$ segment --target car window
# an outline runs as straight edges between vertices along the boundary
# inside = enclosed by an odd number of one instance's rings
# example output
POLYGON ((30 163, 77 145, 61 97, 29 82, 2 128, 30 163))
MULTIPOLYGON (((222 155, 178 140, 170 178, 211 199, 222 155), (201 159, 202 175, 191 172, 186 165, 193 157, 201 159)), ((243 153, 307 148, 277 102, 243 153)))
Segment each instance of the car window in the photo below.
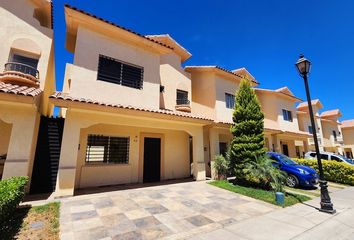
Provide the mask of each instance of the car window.
POLYGON ((328 160, 328 155, 326 154, 319 154, 321 155, 321 159, 328 160))
POLYGON ((315 157, 317 155, 314 153, 310 153, 311 158, 312 157, 315 157))
POLYGON ((334 160, 338 162, 341 162, 341 159, 339 157, 335 156, 332 155, 331 158, 331 160, 334 160))

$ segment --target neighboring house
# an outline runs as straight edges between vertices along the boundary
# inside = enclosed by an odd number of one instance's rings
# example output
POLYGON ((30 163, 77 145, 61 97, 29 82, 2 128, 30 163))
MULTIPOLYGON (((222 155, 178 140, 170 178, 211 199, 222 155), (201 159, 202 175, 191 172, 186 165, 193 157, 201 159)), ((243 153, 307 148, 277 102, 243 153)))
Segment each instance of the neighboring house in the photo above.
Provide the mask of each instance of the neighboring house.
POLYGON ((52 115, 53 107, 48 100, 49 95, 55 90, 54 48, 52 22, 52 6, 50 1, 42 0, 3 0, 0 4, 0 20, 1 24, 0 29, 0 64, 1 68, 0 75, 0 175, 4 179, 14 176, 31 176, 32 172, 38 132, 40 120, 40 116, 48 116, 52 115))
POLYGON ((343 154, 345 154, 345 156, 349 158, 354 159, 354 119, 350 119, 352 120, 345 120, 341 122, 341 129, 343 140, 343 154))
POLYGON ((191 74, 192 84, 192 108, 196 113, 204 115, 214 120, 213 124, 204 127, 204 158, 206 165, 206 172, 208 177, 212 176, 211 170, 214 156, 220 154, 225 154, 228 146, 232 138, 232 134, 230 132, 230 128, 232 123, 232 117, 235 101, 235 93, 239 88, 240 83, 242 79, 248 79, 253 87, 259 84, 252 75, 244 68, 238 69, 231 71, 225 69, 217 66, 188 66, 184 69, 191 74))
POLYGON ((295 104, 302 101, 302 100, 296 97, 286 86, 275 90, 271 90, 258 88, 255 88, 256 93, 261 104, 262 110, 264 114, 265 141, 265 145, 268 150, 276 152, 279 152, 291 157, 303 157, 307 149, 307 140, 310 136, 308 133, 300 130, 297 116, 295 104))
MULTIPOLYGON (((343 138, 340 129, 340 123, 338 119, 342 116, 341 112, 338 109, 334 110, 325 111, 321 113, 319 112, 323 107, 322 103, 317 99, 312 100, 312 105, 315 118, 316 130, 320 150, 342 154, 343 138)), ((308 106, 307 101, 299 104, 297 108, 297 112, 299 123, 300 130, 305 131, 312 134, 311 122, 308 110, 308 106)), ((309 137, 308 142, 309 150, 315 150, 314 141, 312 137, 309 137)))
POLYGON ((56 190, 55 196, 73 195, 75 189, 87 187, 157 181, 190 177, 191 173, 196 180, 205 180, 205 174, 203 140, 203 127, 212 123, 211 119, 197 115, 190 103, 192 94, 191 80, 180 65, 192 55, 168 35, 156 35, 144 36, 67 5, 65 9, 66 28, 66 48, 75 55, 73 64, 67 64, 66 68, 63 91, 57 92, 49 98, 52 103, 66 110, 62 111, 65 121, 56 190))

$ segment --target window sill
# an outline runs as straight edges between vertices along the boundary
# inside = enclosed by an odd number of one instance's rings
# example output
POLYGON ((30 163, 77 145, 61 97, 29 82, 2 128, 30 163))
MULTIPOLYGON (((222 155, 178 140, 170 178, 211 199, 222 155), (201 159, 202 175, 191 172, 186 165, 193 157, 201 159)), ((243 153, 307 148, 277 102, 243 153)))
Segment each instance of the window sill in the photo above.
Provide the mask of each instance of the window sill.
POLYGON ((107 167, 118 166, 116 167, 121 166, 131 166, 131 164, 127 163, 86 163, 85 162, 84 167, 107 167))

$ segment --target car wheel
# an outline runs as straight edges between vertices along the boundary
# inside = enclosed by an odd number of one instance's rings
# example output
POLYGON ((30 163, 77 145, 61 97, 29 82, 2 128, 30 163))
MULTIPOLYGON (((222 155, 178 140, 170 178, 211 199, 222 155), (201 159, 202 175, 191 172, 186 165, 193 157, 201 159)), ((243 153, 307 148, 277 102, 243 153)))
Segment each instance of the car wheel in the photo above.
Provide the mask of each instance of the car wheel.
POLYGON ((292 175, 288 175, 287 179, 286 184, 288 187, 294 188, 298 186, 299 182, 296 176, 292 175))

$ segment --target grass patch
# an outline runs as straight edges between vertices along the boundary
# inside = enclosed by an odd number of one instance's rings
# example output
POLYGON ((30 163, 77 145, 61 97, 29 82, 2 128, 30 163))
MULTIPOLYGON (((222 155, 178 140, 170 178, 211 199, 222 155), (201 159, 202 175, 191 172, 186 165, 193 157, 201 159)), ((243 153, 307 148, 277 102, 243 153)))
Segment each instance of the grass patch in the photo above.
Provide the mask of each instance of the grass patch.
POLYGON ((308 190, 296 188, 284 187, 285 190, 287 190, 299 193, 300 195, 301 193, 303 194, 312 195, 310 196, 319 197, 320 195, 320 194, 319 190, 308 190))
MULTIPOLYGON (((248 187, 237 185, 232 184, 225 180, 221 181, 217 181, 209 182, 209 184, 226 190, 244 195, 253 198, 267 202, 276 205, 275 196, 274 192, 265 190, 248 187)), ((303 195, 295 194, 289 194, 288 192, 285 196, 285 202, 284 206, 290 206, 300 202, 302 202, 312 199, 308 197, 303 195)))
POLYGON ((11 217, 4 223, 0 227, 0 233, 1 239, 34 239, 59 240, 59 213, 60 203, 55 202, 44 205, 33 207, 25 206, 19 207, 11 217))

